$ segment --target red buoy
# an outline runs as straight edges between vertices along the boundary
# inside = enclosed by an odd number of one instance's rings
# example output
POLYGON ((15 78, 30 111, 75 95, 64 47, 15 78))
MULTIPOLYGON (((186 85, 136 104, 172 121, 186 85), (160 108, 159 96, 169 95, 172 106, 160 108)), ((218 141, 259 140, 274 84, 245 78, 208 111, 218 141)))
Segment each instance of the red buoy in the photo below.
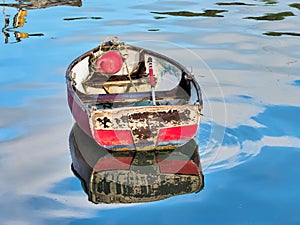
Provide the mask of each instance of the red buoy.
POLYGON ((118 52, 114 51, 111 51, 107 53, 98 58, 96 62, 96 71, 101 73, 108 74, 114 74, 120 71, 122 67, 123 63, 122 57, 118 52))

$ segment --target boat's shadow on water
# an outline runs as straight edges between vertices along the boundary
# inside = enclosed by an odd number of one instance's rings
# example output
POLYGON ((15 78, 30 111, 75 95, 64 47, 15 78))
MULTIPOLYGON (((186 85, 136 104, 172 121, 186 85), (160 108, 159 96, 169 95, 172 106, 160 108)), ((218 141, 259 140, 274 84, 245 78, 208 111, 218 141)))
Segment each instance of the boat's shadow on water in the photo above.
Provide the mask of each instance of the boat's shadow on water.
POLYGON ((198 146, 193 139, 183 146, 173 150, 145 151, 128 151, 112 152, 100 146, 91 138, 84 133, 75 122, 70 134, 69 140, 70 151, 72 159, 71 168, 75 175, 80 179, 83 189, 88 196, 89 201, 96 203, 131 203, 156 201, 178 195, 192 193, 196 193, 202 190, 204 186, 204 175, 203 177, 198 150, 198 146))

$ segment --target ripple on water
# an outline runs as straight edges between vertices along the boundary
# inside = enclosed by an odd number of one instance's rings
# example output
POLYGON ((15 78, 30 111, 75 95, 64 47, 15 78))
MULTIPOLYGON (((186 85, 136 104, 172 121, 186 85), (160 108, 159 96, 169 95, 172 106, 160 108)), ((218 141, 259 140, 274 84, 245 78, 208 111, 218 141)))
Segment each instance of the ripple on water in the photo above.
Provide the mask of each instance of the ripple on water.
POLYGON ((200 129, 197 137, 203 170, 206 174, 212 172, 233 167, 242 163, 257 155, 265 147, 282 147, 293 148, 300 145, 300 135, 297 131, 299 128, 295 124, 300 113, 300 107, 296 106, 276 105, 278 106, 271 105, 266 107, 265 110, 252 117, 253 121, 257 123, 256 125, 241 125, 234 127, 223 127, 210 121, 204 119, 203 123, 200 125, 200 129), (219 137, 223 136, 222 142, 214 137, 219 137))
POLYGON ((197 138, 198 141, 200 154, 202 167, 205 174, 233 167, 242 163, 256 155, 260 152, 261 139, 263 135, 257 131, 254 127, 242 125, 238 127, 234 128, 226 128, 223 126, 216 124, 212 122, 205 121, 200 125, 200 129, 197 138))

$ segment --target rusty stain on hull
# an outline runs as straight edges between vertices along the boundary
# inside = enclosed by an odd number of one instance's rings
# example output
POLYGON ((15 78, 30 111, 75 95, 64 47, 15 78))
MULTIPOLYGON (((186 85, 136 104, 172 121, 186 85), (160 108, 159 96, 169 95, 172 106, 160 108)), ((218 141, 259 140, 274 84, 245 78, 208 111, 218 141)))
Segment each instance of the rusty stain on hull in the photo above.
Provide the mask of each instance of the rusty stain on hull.
POLYGON ((101 110, 96 110, 92 112, 92 121, 94 129, 128 129, 128 122, 132 121, 149 124, 151 122, 156 122, 158 127, 169 127, 179 125, 189 125, 194 124, 198 122, 200 116, 197 111, 197 106, 189 105, 183 105, 169 106, 151 106, 143 107, 125 108, 121 108, 101 110))

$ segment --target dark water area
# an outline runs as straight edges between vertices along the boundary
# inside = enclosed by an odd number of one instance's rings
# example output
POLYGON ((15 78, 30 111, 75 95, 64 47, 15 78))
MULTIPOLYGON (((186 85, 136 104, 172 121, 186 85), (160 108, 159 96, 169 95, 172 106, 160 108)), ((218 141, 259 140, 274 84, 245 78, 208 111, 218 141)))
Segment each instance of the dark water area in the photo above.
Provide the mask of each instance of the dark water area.
MULTIPOLYGON (((237 1, 152 1, 148 0, 120 1, 38 1, 11 1, 0 1, 0 172, 0 224, 6 225, 71 224, 231 224, 300 224, 300 166, 300 88, 300 2, 290 0, 284 1, 257 0, 237 1), (173 58, 185 66, 194 74, 202 89, 204 104, 202 121, 196 138, 199 158, 204 176, 204 188, 196 192, 182 193, 160 200, 136 203, 105 203, 95 204, 90 201, 80 180, 71 169, 72 162, 70 141, 75 123, 68 107, 65 79, 66 69, 73 59, 93 48, 110 35, 116 35, 127 43, 151 49, 173 58)), ((90 146, 89 141, 82 146, 90 146)))

